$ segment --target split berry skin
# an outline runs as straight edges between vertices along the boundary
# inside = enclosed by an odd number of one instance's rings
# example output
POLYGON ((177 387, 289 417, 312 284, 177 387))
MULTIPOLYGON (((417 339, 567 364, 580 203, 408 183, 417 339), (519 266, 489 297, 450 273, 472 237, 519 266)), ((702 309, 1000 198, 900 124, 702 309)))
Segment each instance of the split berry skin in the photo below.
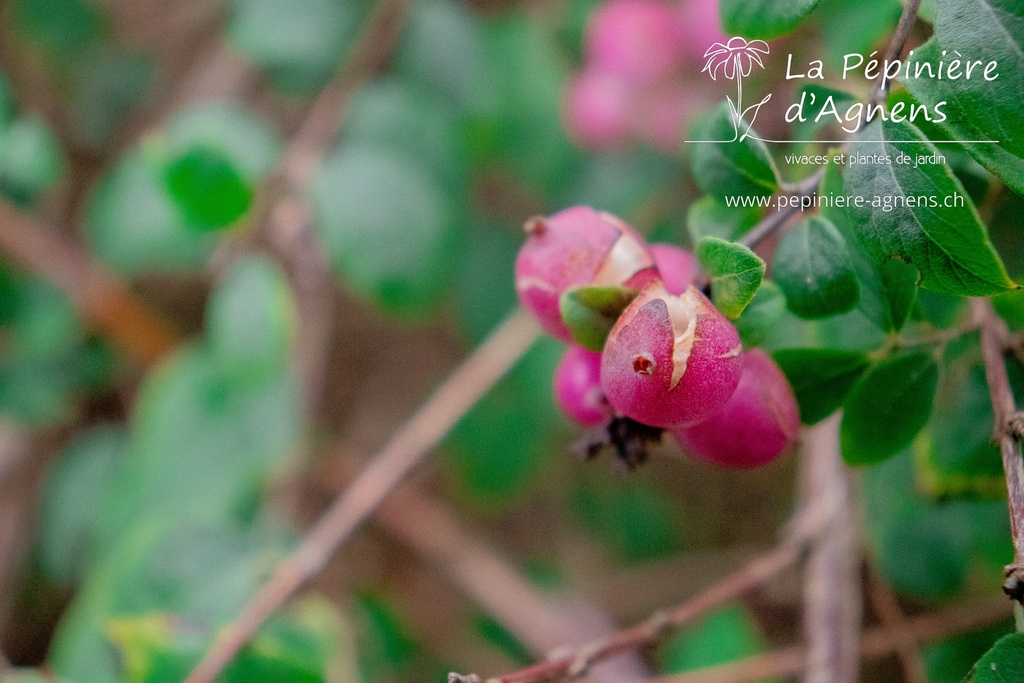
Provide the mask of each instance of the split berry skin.
POLYGON ((603 423, 611 416, 611 410, 600 384, 600 374, 601 354, 574 345, 568 347, 555 371, 553 385, 555 398, 561 408, 569 417, 582 426, 589 427, 603 423))
POLYGON ((652 427, 673 427, 690 426, 704 421, 723 408, 738 384, 742 369, 742 347, 736 329, 699 290, 691 286, 680 297, 669 294, 661 280, 649 284, 624 311, 609 334, 602 356, 601 382, 609 401, 617 413, 652 427))
POLYGON ((745 352, 742 376, 735 392, 720 412, 699 425, 674 430, 673 434, 683 450, 709 463, 730 468, 751 468, 769 463, 790 449, 798 439, 800 423, 798 406, 792 390, 781 370, 765 352, 758 348, 745 352))
POLYGON ((558 301, 564 292, 575 287, 619 285, 638 290, 658 276, 653 259, 642 237, 618 218, 585 206, 578 206, 556 213, 548 218, 536 217, 526 222, 527 241, 520 250, 515 264, 516 288, 521 305, 536 317, 546 331, 559 340, 570 342, 572 337, 561 317, 558 301))
POLYGON ((584 48, 589 66, 638 84, 649 83, 666 78, 679 64, 683 42, 676 11, 671 5, 660 0, 611 0, 598 8, 587 26, 584 48))
POLYGON ((698 265, 696 257, 690 252, 675 245, 663 243, 656 243, 649 246, 660 276, 668 293, 675 295, 681 295, 690 286, 695 284, 698 265))

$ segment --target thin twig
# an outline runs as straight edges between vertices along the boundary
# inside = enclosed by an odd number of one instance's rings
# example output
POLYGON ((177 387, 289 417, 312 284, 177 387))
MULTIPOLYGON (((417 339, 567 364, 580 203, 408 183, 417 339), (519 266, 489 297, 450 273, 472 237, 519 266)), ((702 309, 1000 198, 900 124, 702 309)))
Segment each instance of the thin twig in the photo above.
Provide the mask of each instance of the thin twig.
POLYGON ((94 262, 76 245, 37 219, 0 200, 0 250, 29 271, 49 281, 64 292, 88 321, 102 334, 124 352, 145 364, 153 363, 177 345, 180 337, 168 322, 136 297, 124 282, 94 262))
POLYGON ((994 412, 994 426, 993 437, 1000 449, 1008 493, 1008 499, 1014 554, 1014 561, 1005 568, 1004 592, 1018 602, 1024 604, 1024 462, 1021 445, 1022 423, 1009 382, 1005 364, 1004 353, 1009 336, 1005 323, 997 316, 988 299, 976 298, 972 300, 972 311, 981 329, 981 341, 986 377, 994 412))
MULTIPOLYGON (((589 667, 599 661, 655 641, 668 631, 679 627, 705 614, 716 607, 757 587, 798 562, 811 540, 818 536, 833 517, 834 509, 829 501, 820 501, 820 507, 804 509, 795 519, 788 537, 773 549, 757 557, 691 599, 667 611, 657 613, 646 621, 612 635, 578 647, 557 652, 546 661, 509 674, 487 679, 485 683, 539 683, 543 681, 571 679, 585 675, 589 667)), ((454 682, 480 680, 478 676, 450 674, 449 680, 454 682)))
MULTIPOLYGON (((769 678, 798 675, 805 670, 808 650, 802 646, 793 646, 712 667, 653 679, 648 683, 744 683, 769 678)), ((916 642, 930 642, 979 629, 1010 618, 1012 614, 1004 600, 990 601, 966 605, 958 605, 944 610, 907 619, 903 627, 916 642)), ((859 649, 862 659, 873 659, 889 654, 897 648, 901 639, 887 626, 869 628, 861 633, 859 649)))
POLYGON ((893 646, 901 662, 906 683, 928 683, 927 672, 918 643, 912 630, 907 627, 907 618, 902 609, 892 588, 876 569, 872 569, 868 591, 869 599, 883 626, 888 629, 893 636, 893 646))
POLYGON ((891 82, 887 75, 885 64, 896 60, 902 52, 911 31, 916 21, 922 0, 906 0, 897 27, 885 53, 882 63, 883 67, 869 100, 868 110, 869 114, 888 94, 891 82))
MULTIPOLYGON (((779 228, 783 227, 794 215, 802 211, 802 207, 790 201, 785 208, 781 208, 765 217, 742 237, 738 242, 748 247, 753 248, 779 228)), ((795 197, 804 197, 813 195, 819 187, 824 172, 819 170, 790 188, 784 188, 783 194, 795 197)))
MULTIPOLYGON (((406 483, 395 489, 374 515, 374 521, 426 560, 536 655, 542 655, 559 646, 579 644, 614 632, 613 622, 592 603, 580 595, 564 591, 552 593, 539 591, 494 548, 463 526, 449 508, 406 483)), ((594 682, 625 683, 646 679, 650 674, 639 655, 609 661, 590 675, 594 682)))
POLYGON ((262 586, 238 617, 224 628, 202 660, 188 678, 186 683, 211 683, 270 615, 280 607, 302 584, 320 570, 338 548, 406 475, 450 430, 455 424, 516 362, 539 336, 539 328, 528 314, 518 310, 460 365, 361 472, 319 519, 293 554, 280 564, 268 582, 262 586))
POLYGON ((818 500, 828 501, 835 506, 835 516, 826 533, 819 535, 813 542, 807 564, 804 592, 804 629, 808 655, 804 681, 808 683, 855 683, 858 679, 858 635, 861 629, 861 609, 858 531, 851 489, 839 448, 839 415, 834 415, 829 419, 805 431, 802 450, 802 481, 805 499, 813 503, 818 500))

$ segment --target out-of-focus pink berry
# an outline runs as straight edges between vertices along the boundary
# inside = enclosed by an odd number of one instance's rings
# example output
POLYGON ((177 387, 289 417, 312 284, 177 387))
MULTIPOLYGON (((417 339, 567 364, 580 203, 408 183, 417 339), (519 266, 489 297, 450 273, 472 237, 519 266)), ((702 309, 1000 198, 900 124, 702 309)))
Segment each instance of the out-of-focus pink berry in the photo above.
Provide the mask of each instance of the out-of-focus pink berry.
POLYGON ((689 426, 706 420, 723 407, 738 384, 742 367, 742 348, 737 331, 701 292, 691 285, 681 296, 671 295, 659 279, 647 286, 625 310, 610 333, 602 355, 601 382, 610 403, 616 411, 639 422, 656 427, 689 426))
POLYGON ((679 84, 672 84, 672 87, 660 88, 649 93, 644 106, 638 108, 634 123, 637 136, 655 148, 670 154, 678 153, 682 145, 685 130, 695 109, 694 97, 679 84))
POLYGON ((554 374, 553 386, 556 399, 559 405, 568 416, 583 426, 592 426, 603 422, 610 414, 610 408, 600 384, 600 374, 601 354, 573 345, 568 347, 554 374))
POLYGON ((628 143, 631 133, 629 111, 631 95, 627 82, 612 74, 594 69, 587 69, 576 74, 567 86, 563 107, 563 112, 566 128, 573 139, 582 146, 603 149, 622 147, 628 143))
POLYGON ((535 315, 544 328, 556 338, 568 342, 573 339, 562 319, 559 308, 559 298, 568 289, 581 286, 604 286, 621 285, 638 290, 656 277, 653 259, 643 238, 616 216, 584 206, 578 206, 557 213, 548 218, 536 217, 528 220, 524 226, 528 237, 518 255, 515 266, 516 288, 521 304, 535 315))
POLYGON ((723 34, 720 22, 718 0, 682 0, 677 14, 679 22, 683 52, 686 58, 695 62, 701 62, 707 49, 717 42, 725 43, 729 39, 723 34))
POLYGON ((673 433, 683 449, 704 460, 721 466, 743 468, 759 466, 774 460, 791 447, 798 439, 800 422, 797 402, 786 377, 770 357, 759 348, 745 352, 742 376, 734 393, 721 411, 704 422, 691 427, 676 429, 673 433))
POLYGON ((698 266, 696 258, 691 252, 672 244, 656 243, 649 246, 662 281, 669 294, 680 295, 689 287, 694 284, 698 266))
POLYGON ((672 6, 659 0, 611 0, 598 8, 590 19, 585 34, 585 53, 590 67, 620 76, 635 84, 647 83, 664 78, 676 69, 683 49, 677 12, 672 6))

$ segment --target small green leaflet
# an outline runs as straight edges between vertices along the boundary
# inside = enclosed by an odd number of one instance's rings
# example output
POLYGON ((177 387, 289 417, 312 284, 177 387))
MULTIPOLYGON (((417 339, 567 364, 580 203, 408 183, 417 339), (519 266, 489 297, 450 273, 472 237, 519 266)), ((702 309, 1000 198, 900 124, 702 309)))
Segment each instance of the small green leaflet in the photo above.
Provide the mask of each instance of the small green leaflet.
POLYGON ((853 388, 844 404, 844 413, 840 431, 840 439, 843 458, 848 465, 863 465, 876 463, 886 459, 910 444, 931 415, 938 378, 938 365, 928 352, 917 351, 887 359, 870 369, 853 388))
POLYGON ((798 316, 810 319, 826 317, 851 310, 859 302, 859 287, 844 238, 830 221, 820 216, 814 216, 802 221, 787 232, 778 245, 773 260, 773 272, 776 282, 785 294, 789 308, 798 316))
POLYGON ((704 191, 721 199, 740 195, 751 196, 770 196, 778 189, 777 174, 769 153, 764 143, 751 137, 735 142, 736 133, 728 104, 724 103, 703 116, 694 123, 690 134, 694 144, 689 145, 692 149, 691 166, 695 180, 704 191))
POLYGON ((716 307, 731 319, 737 319, 753 298, 764 277, 766 270, 765 262, 748 248, 740 244, 709 236, 701 239, 696 246, 696 255, 701 264, 711 276, 712 300, 716 307))
POLYGON ((1024 633, 1013 633, 1001 638, 977 663, 963 683, 1020 683, 1024 678, 1024 633))
POLYGON ((576 342, 590 351, 601 352, 608 335, 624 309, 637 295, 637 291, 619 286, 594 286, 573 288, 563 293, 559 302, 561 316, 576 342))

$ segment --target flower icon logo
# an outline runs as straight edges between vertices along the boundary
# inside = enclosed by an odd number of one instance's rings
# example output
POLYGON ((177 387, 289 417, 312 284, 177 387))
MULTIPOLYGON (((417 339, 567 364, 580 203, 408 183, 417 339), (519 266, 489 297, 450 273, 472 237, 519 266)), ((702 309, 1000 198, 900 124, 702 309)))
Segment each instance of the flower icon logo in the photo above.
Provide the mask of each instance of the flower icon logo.
POLYGON ((769 54, 769 45, 761 40, 747 40, 741 37, 732 37, 726 43, 716 42, 703 54, 706 60, 702 73, 707 71, 713 80, 717 80, 719 72, 728 80, 735 80, 737 84, 737 98, 735 102, 728 97, 734 125, 735 133, 734 141, 745 139, 749 135, 755 118, 762 105, 770 99, 771 93, 759 102, 744 109, 742 105, 743 79, 751 74, 754 64, 764 68, 761 56, 769 54), (741 137, 740 128, 745 122, 746 126, 741 137))

